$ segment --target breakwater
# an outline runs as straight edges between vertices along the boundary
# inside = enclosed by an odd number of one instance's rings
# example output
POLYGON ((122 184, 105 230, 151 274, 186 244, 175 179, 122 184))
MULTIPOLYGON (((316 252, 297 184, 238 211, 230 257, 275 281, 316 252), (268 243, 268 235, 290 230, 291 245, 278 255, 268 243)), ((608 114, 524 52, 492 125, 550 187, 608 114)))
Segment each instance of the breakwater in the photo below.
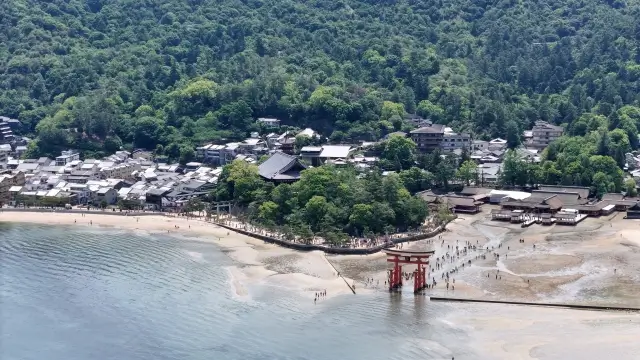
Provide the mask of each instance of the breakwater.
POLYGON ((493 300, 475 299, 461 298, 439 297, 430 297, 431 301, 459 302, 474 303, 504 304, 513 305, 548 307, 567 308, 571 309, 588 310, 613 311, 627 311, 640 312, 640 308, 631 307, 615 306, 582 305, 578 304, 543 303, 526 302, 493 300))

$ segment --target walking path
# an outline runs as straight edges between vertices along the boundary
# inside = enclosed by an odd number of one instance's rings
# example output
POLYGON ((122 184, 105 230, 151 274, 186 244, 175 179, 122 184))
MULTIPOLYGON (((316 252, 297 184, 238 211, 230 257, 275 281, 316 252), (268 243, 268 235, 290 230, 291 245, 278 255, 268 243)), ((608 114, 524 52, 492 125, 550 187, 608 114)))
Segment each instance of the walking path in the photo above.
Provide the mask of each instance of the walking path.
POLYGON ((348 283, 347 279, 342 276, 342 275, 337 269, 329 260, 326 256, 327 255, 323 253, 323 257, 328 264, 335 270, 338 277, 342 278, 342 279, 352 292, 355 296, 356 293, 355 288, 355 283, 354 286, 353 286, 348 283))

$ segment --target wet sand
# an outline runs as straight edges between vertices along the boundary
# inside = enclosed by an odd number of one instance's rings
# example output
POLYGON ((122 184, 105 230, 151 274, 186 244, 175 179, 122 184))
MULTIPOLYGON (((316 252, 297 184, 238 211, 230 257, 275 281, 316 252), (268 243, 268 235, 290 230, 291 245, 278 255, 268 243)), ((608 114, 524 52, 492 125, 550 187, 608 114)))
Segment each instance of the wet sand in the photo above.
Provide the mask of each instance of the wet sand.
MULTIPOLYGON (((427 295, 532 302, 548 302, 619 306, 640 307, 640 221, 623 219, 623 214, 597 218, 588 218, 576 226, 553 225, 549 226, 535 225, 524 229, 518 224, 490 220, 490 206, 485 206, 484 212, 476 215, 462 215, 448 226, 441 240, 434 241, 432 246, 427 240, 405 245, 405 249, 422 250, 435 245, 436 256, 440 257, 448 252, 452 255, 456 246, 463 246, 465 242, 494 250, 472 252, 463 257, 465 262, 471 259, 472 265, 461 268, 462 258, 444 265, 444 269, 430 274, 438 283, 435 289, 427 290, 427 295), (447 290, 441 277, 442 272, 453 270, 457 265, 458 271, 450 274, 450 286, 455 278, 455 290, 447 290), (487 259, 475 257, 484 253, 487 259), (494 255, 500 254, 499 261, 494 255)), ((349 257, 333 256, 329 257, 340 270, 357 280, 361 286, 365 285, 364 279, 374 278, 374 288, 379 280, 378 290, 385 291, 386 270, 389 266, 382 255, 349 257)), ((405 267, 403 271, 413 271, 413 267, 405 267)))
POLYGON ((220 247, 237 265, 229 268, 230 284, 238 297, 245 297, 249 295, 249 288, 256 284, 296 291, 313 300, 315 293, 326 290, 328 298, 344 294, 351 294, 351 291, 327 261, 322 252, 299 252, 283 248, 222 228, 201 220, 181 217, 149 216, 118 216, 101 214, 97 211, 88 213, 83 218, 81 214, 46 212, 23 212, 1 211, 0 221, 94 227, 115 228, 150 234, 167 234, 187 240, 212 243, 220 247))
POLYGON ((463 331, 469 335, 468 344, 482 354, 491 354, 488 358, 509 360, 518 359, 601 359, 613 356, 617 359, 636 359, 640 347, 636 340, 640 335, 640 314, 631 314, 620 312, 589 311, 528 307, 494 304, 492 308, 482 304, 468 304, 445 317, 442 321, 463 331))

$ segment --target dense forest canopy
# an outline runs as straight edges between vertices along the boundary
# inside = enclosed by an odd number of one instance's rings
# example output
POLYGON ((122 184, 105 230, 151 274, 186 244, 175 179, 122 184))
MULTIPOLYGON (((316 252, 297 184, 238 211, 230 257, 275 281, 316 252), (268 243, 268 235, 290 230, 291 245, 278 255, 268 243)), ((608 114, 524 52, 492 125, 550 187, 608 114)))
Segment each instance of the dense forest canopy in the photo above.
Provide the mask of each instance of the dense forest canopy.
MULTIPOLYGON (((636 147, 640 113, 640 8, 638 0, 438 1, 308 0, 4 0, 0 2, 0 114, 22 120, 24 132, 39 135, 30 148, 29 155, 53 154, 69 146, 91 153, 109 152, 123 145, 153 149, 172 158, 190 158, 195 143, 240 139, 256 128, 254 117, 275 116, 288 125, 315 128, 335 141, 374 140, 387 133, 405 128, 400 115, 415 113, 482 138, 516 136, 540 119, 565 126, 577 137, 621 128, 631 150, 636 147)), ((555 148, 561 152, 568 142, 555 148)))

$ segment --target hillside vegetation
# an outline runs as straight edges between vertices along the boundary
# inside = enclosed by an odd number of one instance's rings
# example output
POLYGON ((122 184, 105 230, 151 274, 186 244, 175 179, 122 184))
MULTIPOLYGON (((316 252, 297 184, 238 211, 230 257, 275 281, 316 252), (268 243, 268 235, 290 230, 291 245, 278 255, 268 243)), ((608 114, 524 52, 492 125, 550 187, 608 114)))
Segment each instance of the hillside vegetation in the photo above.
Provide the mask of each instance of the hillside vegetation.
MULTIPOLYGON (((55 154, 62 148, 75 147, 92 154, 113 151, 123 145, 153 149, 172 158, 187 160, 193 156, 193 146, 201 141, 241 139, 254 129, 253 117, 276 116, 291 126, 316 128, 334 141, 372 140, 406 126, 400 119, 408 111, 481 137, 515 137, 539 119, 566 126, 569 133, 586 140, 563 141, 548 159, 560 182, 567 181, 565 168, 579 160, 580 151, 613 157, 619 165, 621 154, 638 146, 637 134, 640 123, 640 11, 638 0, 440 1, 306 0, 5 0, 0 2, 0 114, 22 120, 25 133, 36 133, 38 141, 31 145, 29 155, 55 154)), ((570 178, 572 183, 581 183, 579 176, 570 178)))

